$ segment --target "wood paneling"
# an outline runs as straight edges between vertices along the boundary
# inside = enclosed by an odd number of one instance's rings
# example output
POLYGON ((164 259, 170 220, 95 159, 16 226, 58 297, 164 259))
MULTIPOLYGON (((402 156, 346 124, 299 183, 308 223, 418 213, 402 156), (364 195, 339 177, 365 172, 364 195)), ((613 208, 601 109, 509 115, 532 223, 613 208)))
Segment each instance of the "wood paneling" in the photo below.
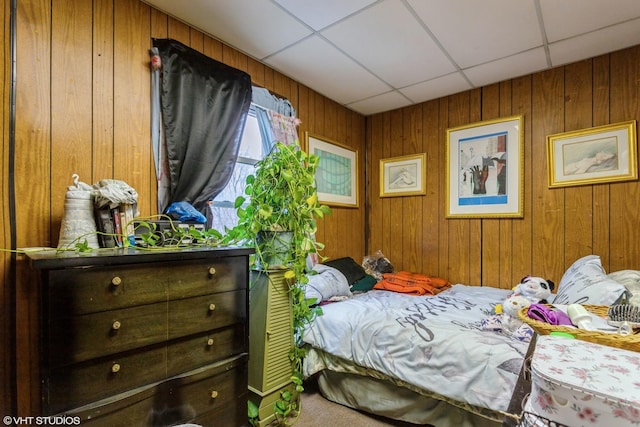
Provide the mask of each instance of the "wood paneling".
MULTIPOLYGON (((77 174, 81 182, 92 183, 92 162, 87 160, 92 158, 92 61, 93 57, 92 52, 92 5, 91 1, 54 0, 51 9, 51 68, 50 72, 51 90, 50 98, 51 102, 50 116, 51 122, 50 148, 51 165, 65 165, 51 168, 51 183, 73 184, 72 174, 77 174)), ((55 231, 59 229, 64 210, 65 186, 51 187, 51 240, 55 239, 55 231)))
MULTIPOLYGON (((317 239, 327 245, 323 254, 330 258, 350 256, 357 260, 380 249, 398 269, 412 270, 448 278, 454 282, 510 288, 525 274, 543 276, 559 282, 563 272, 577 257, 596 252, 608 271, 626 268, 640 269, 640 244, 636 236, 640 187, 638 182, 551 189, 547 185, 546 136, 553 133, 640 118, 640 46, 588 60, 365 118, 259 62, 137 0, 20 0, 16 16, 18 57, 16 97, 17 119, 15 126, 16 218, 11 225, 8 213, 8 176, 9 0, 1 0, 4 14, 2 131, 3 139, 3 247, 10 246, 10 228, 14 225, 17 247, 57 245, 65 191, 72 173, 78 173, 84 182, 92 183, 104 178, 122 179, 138 190, 140 214, 148 215, 156 212, 156 182, 150 143, 150 85, 148 52, 152 37, 176 39, 213 58, 248 72, 255 83, 289 99, 298 111, 300 139, 306 130, 358 150, 359 208, 333 207, 333 214, 320 222, 317 239), (487 119, 518 114, 524 115, 524 219, 445 219, 446 128, 487 119), (427 155, 427 187, 425 196, 379 198, 379 159, 419 153, 427 155)), ((15 308, 16 323, 4 319, 0 345, 8 349, 14 340, 34 339, 13 331, 25 331, 31 321, 28 281, 9 282, 8 255, 4 256, 1 316, 15 308)), ((4 355, 0 376, 5 392, 0 398, 0 409, 14 406, 5 393, 13 375, 10 356, 4 355)), ((29 363, 20 367, 28 372, 29 363)))
MULTIPOLYGON (((614 270, 628 268, 631 255, 634 264, 638 264, 637 259, 640 255, 640 243, 637 237, 638 219, 638 206, 640 206, 640 185, 636 182, 629 182, 616 185, 610 185, 610 207, 611 211, 610 224, 610 234, 609 269, 614 270)), ((640 120, 640 45, 636 47, 617 52, 610 55, 610 122, 614 123, 632 119, 640 120)))
MULTIPOLYGON (((10 80, 11 55, 10 40, 10 0, 0 0, 0 14, 2 25, 2 33, 0 47, 0 90, 2 102, 0 106, 0 145, 3 153, 0 159, 0 168, 3 178, 0 187, 0 221, 3 225, 0 235, 0 244, 2 248, 11 248, 9 201, 9 179, 8 181, 9 158, 10 80)), ((15 295, 11 275, 11 260, 12 256, 9 252, 1 251, 0 256, 0 345, 1 349, 10 349, 14 347, 15 327, 15 312, 14 305, 15 295)), ((10 413, 15 404, 15 388, 14 379, 8 374, 15 371, 15 356, 12 352, 4 350, 0 354, 0 411, 4 414, 10 413)))
POLYGON ((368 166, 371 177, 368 192, 371 208, 367 214, 367 250, 372 251, 381 248, 398 269, 419 270, 424 273, 448 278, 453 282, 510 289, 525 275, 543 276, 559 283, 563 273, 576 259, 591 253, 600 254, 605 270, 640 269, 640 244, 636 236, 640 187, 639 181, 549 189, 547 179, 546 135, 640 118, 640 46, 629 49, 431 101, 422 104, 367 117, 368 166), (524 142, 523 185, 524 217, 517 219, 445 219, 446 179, 446 129, 454 126, 512 115, 524 115, 524 142), (427 152, 427 194, 386 200, 379 197, 377 166, 380 159, 399 154, 414 154, 427 152))
POLYGON ((92 126, 93 132, 91 165, 93 169, 90 182, 105 178, 114 178, 114 154, 113 150, 114 132, 114 105, 113 101, 114 81, 113 69, 114 65, 114 39, 113 35, 114 29, 114 10, 112 1, 100 1, 93 4, 93 35, 92 62, 92 126))
POLYGON ((156 201, 150 198, 152 186, 156 187, 154 177, 150 139, 150 74, 148 50, 151 46, 150 25, 151 8, 137 1, 125 0, 114 0, 114 97, 114 122, 115 122, 113 147, 114 157, 114 178, 125 182, 138 191, 138 208, 143 215, 155 211, 156 201))
MULTIPOLYGON (((62 216, 52 217, 51 213, 54 202, 51 189, 58 186, 63 194, 69 183, 70 174, 63 180, 54 184, 50 177, 62 175, 52 173, 52 151, 51 147, 52 129, 51 105, 52 99, 51 76, 51 37, 52 15, 50 2, 41 0, 19 2, 16 15, 17 37, 17 55, 22 58, 16 62, 16 74, 21 76, 16 92, 15 149, 14 153, 15 181, 15 199, 16 219, 14 223, 17 247, 40 246, 49 246, 57 241, 58 228, 53 232, 52 223, 60 223, 62 216)), ((29 287, 28 277, 18 274, 15 286, 15 301, 10 302, 15 308, 15 330, 13 334, 16 348, 30 348, 37 338, 26 333, 36 316, 37 301, 33 300, 29 287)), ((17 406, 10 408, 26 415, 31 413, 30 401, 37 386, 17 380, 15 393, 17 406)), ((28 378, 37 366, 38 354, 19 353, 16 357, 15 378, 28 378)), ((2 373, 2 382, 9 381, 14 377, 12 372, 2 373)), ((67 164, 65 159, 58 167, 67 164)))
MULTIPOLYGON (((136 0, 88 1, 58 0, 54 3, 33 0, 20 3, 18 29, 20 33, 18 50, 22 53, 18 73, 22 77, 18 86, 19 115, 16 134, 19 146, 16 156, 17 169, 30 172, 29 179, 20 179, 17 186, 17 239, 20 246, 56 246, 63 211, 64 195, 73 173, 78 173, 82 181, 93 183, 104 178, 121 179, 139 192, 139 208, 142 215, 155 213, 156 182, 150 143, 150 94, 148 52, 152 38, 174 38, 215 59, 242 70, 255 74, 254 83, 266 87, 281 96, 287 97, 298 110, 303 124, 299 130, 302 139, 306 130, 325 136, 358 151, 360 166, 365 164, 365 119, 226 45, 136 0)), ((364 255, 364 204, 365 184, 363 178, 359 184, 360 208, 333 208, 333 214, 320 223, 319 240, 335 240, 339 245, 327 241, 326 257, 353 256, 356 260, 364 255)), ((360 178, 364 177, 364 167, 360 167, 360 178)))
MULTIPOLYGON (((56 246, 63 214, 66 188, 72 184, 71 175, 77 172, 81 181, 92 184, 106 178, 123 180, 137 190, 140 215, 147 216, 157 212, 157 194, 155 170, 150 140, 150 95, 149 50, 153 38, 173 38, 221 62, 249 73, 254 83, 290 100, 303 124, 299 130, 302 139, 306 130, 332 139, 358 151, 360 177, 364 178, 365 138, 365 118, 353 112, 213 38, 137 0, 25 0, 19 2, 16 19, 18 33, 16 150, 14 159, 16 167, 16 203, 15 236, 18 247, 56 246)), ((362 178, 359 183, 360 208, 333 208, 333 214, 319 222, 318 239, 328 247, 322 254, 330 258, 350 256, 358 261, 365 255, 364 203, 365 184, 362 178)), ((17 278, 14 295, 8 279, 3 282, 1 311, 3 318, 0 344, 5 349, 27 347, 24 343, 38 339, 23 333, 35 321, 28 280, 17 278), (16 310, 14 324, 13 306, 16 310)), ((10 247, 7 184, 8 140, 7 116, 9 77, 9 0, 2 0, 6 36, 2 45, 3 118, 2 125, 3 145, 3 247, 10 247)), ((14 354, 6 350, 1 360, 0 381, 3 385, 0 406, 6 415, 15 409, 24 416, 34 415, 29 406, 15 407, 13 377, 27 378, 35 355, 21 354, 23 360, 17 368, 12 365, 14 354)), ((8 278, 10 257, 5 254, 2 275, 8 278)), ((20 383, 17 387, 33 394, 36 387, 20 383)))

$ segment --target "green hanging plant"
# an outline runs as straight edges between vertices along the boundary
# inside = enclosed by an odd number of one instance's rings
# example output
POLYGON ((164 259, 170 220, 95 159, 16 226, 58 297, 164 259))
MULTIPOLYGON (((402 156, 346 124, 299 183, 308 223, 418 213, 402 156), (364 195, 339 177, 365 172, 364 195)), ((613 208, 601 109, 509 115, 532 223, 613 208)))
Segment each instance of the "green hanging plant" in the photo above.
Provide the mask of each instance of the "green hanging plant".
MULTIPOLYGON (((293 330, 294 344, 289 353, 292 364, 291 380, 298 394, 303 391, 302 361, 306 355, 306 349, 302 344, 302 332, 311 321, 323 312, 314 299, 305 299, 304 288, 308 282, 307 258, 311 255, 318 255, 325 245, 315 240, 318 220, 331 213, 330 208, 318 201, 315 179, 315 175, 319 162, 319 157, 302 150, 298 143, 289 146, 278 141, 269 154, 263 159, 257 162, 255 172, 247 177, 245 195, 237 198, 235 206, 239 221, 237 226, 227 232, 225 243, 255 246, 256 252, 252 261, 252 267, 264 270, 272 268, 286 268, 284 277, 288 280, 293 312, 293 330), (286 239, 281 233, 287 233, 286 239)), ((279 425, 293 424, 298 418, 291 419, 300 409, 296 396, 284 390, 274 408, 279 425)))
POLYGON ((319 161, 319 157, 301 150, 298 144, 288 146, 278 141, 266 157, 257 162, 255 172, 246 178, 245 196, 240 196, 234 201, 238 219, 238 225, 227 232, 227 241, 235 243, 241 243, 256 247, 255 265, 266 270, 275 266, 271 260, 278 253, 282 238, 277 233, 286 232, 291 233, 291 243, 281 263, 293 270, 297 281, 305 280, 307 255, 318 254, 325 246, 321 243, 316 241, 314 237, 317 230, 316 219, 320 219, 331 212, 329 207, 319 203, 315 184, 315 174, 319 161))

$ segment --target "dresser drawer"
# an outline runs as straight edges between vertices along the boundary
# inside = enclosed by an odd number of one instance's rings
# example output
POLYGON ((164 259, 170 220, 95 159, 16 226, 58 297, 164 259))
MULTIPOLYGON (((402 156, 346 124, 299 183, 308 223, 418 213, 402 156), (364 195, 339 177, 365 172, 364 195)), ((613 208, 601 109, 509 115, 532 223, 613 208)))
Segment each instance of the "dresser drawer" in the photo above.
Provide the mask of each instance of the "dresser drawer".
POLYGON ((167 337, 167 302, 78 316, 57 319, 50 321, 47 330, 47 337, 44 353, 49 367, 55 367, 83 361, 165 341, 167 337))
MULTIPOLYGON (((108 403, 98 402, 77 409, 64 411, 63 415, 80 417, 80 426, 101 427, 114 427, 151 426, 156 427, 158 424, 154 422, 158 409, 158 396, 166 392, 166 383, 159 383, 157 386, 135 389, 130 393, 123 394, 123 397, 117 396, 113 399, 109 399, 108 403)), ((179 420, 175 420, 177 425, 179 420)))
MULTIPOLYGON (((169 411, 181 410, 186 417, 190 414, 215 413, 220 414, 213 423, 201 424, 208 426, 241 426, 247 421, 247 400, 248 390, 246 385, 247 375, 246 356, 232 362, 220 364, 216 367, 203 369, 199 371, 192 371, 191 375, 175 379, 169 383, 171 387, 167 406, 169 411), (235 424, 230 422, 239 405, 242 407, 243 419, 243 424, 235 424)), ((183 419, 193 420, 193 417, 183 419)))
POLYGON ((145 264, 133 266, 119 266, 111 268, 77 268, 49 271, 48 297, 49 317, 54 318, 76 314, 85 314, 158 302, 167 301, 167 284, 165 275, 156 273, 162 264, 145 264))
POLYGON ((152 386, 138 388, 91 405, 66 411, 67 416, 80 416, 82 426, 87 425, 94 427, 147 427, 169 426, 186 423, 194 423, 208 427, 237 427, 247 425, 247 406, 248 394, 246 386, 246 355, 233 358, 201 368, 156 384, 152 386), (208 409, 206 413, 199 417, 199 409, 208 409), (214 391, 218 392, 215 398, 210 394, 214 391), (230 399, 234 395, 236 400, 230 399))
POLYGON ((45 415, 57 413, 122 392, 133 389, 142 384, 150 384, 165 379, 166 349, 160 347, 140 353, 135 353, 123 355, 90 363, 77 365, 70 368, 53 369, 44 375, 43 388, 43 410, 45 415))
POLYGON ((245 289, 248 281, 248 271, 245 257, 229 257, 227 258, 214 258, 210 260, 177 263, 165 273, 168 283, 169 300, 179 299, 210 294, 214 293, 245 289))
POLYGON ((169 301, 169 339, 177 338, 191 334, 208 331, 237 323, 241 323, 247 321, 247 291, 240 290, 172 301, 169 301))
POLYGON ((168 364, 167 375, 172 376, 187 371, 242 353, 248 353, 248 341, 246 337, 246 331, 243 324, 235 324, 230 326, 199 335, 188 339, 175 342, 168 347, 168 364))

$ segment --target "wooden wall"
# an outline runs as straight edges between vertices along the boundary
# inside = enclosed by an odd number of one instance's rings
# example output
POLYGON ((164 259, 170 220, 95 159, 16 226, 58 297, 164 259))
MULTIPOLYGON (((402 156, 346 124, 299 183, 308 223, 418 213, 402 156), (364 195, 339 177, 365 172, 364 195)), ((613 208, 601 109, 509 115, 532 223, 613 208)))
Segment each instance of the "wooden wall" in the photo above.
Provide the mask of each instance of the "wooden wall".
MULTIPOLYGON (((632 182, 548 190, 546 180, 545 138, 548 134, 640 118, 640 46, 630 49, 413 106, 364 118, 268 67, 137 0, 21 0, 17 2, 17 69, 15 141, 15 218, 9 217, 9 204, 9 0, 1 0, 4 40, 0 48, 2 86, 2 166, 1 245, 11 247, 11 227, 15 227, 16 247, 53 246, 57 244, 66 187, 71 184, 71 173, 79 173, 81 180, 90 184, 104 178, 122 179, 138 190, 142 215, 154 213, 156 189, 150 141, 148 48, 152 37, 172 37, 220 61, 248 72, 255 83, 291 100, 302 122, 299 131, 301 138, 307 130, 358 150, 360 168, 360 208, 334 208, 334 213, 319 225, 318 239, 328 245, 324 253, 327 257, 352 256, 355 260, 380 248, 398 268, 441 276, 455 282, 510 288, 525 274, 541 275, 559 282, 563 271, 578 257, 591 253, 600 254, 607 271, 628 268, 640 269, 640 251, 636 232, 640 202, 640 183, 632 182), (445 136, 447 127, 523 113, 525 120, 524 219, 445 219, 445 136), (379 198, 379 159, 422 152, 427 154, 427 196, 379 198)), ((14 354, 14 341, 19 346, 34 319, 29 281, 12 279, 9 255, 3 251, 0 316, 0 345, 4 350, 0 359, 0 412, 7 414, 16 410, 16 358, 29 360, 29 354, 14 354)), ((28 408, 22 408, 22 415, 32 416, 28 408)))
POLYGON ((399 269, 422 272, 447 278, 453 282, 511 288, 525 275, 543 276, 559 283, 564 271, 579 257, 593 253, 601 256, 605 270, 640 269, 640 247, 638 235, 640 196, 640 181, 548 189, 547 182, 546 135, 631 120, 640 120, 640 45, 625 50, 401 109, 367 117, 368 169, 367 191, 370 198, 367 245, 369 251, 382 250, 399 269), (479 121, 520 114, 524 115, 524 219, 445 219, 446 132, 447 128, 479 121), (427 192, 426 196, 379 198, 379 159, 425 152, 427 156, 427 192))
MULTIPOLYGON (((10 58, 10 40, 9 33, 10 21, 9 12, 10 0, 0 0, 0 59, 0 97, 3 101, 0 105, 0 145, 2 152, 0 159, 0 169, 2 173, 2 181, 0 185, 0 248, 11 248, 9 221, 8 185, 9 147, 9 120, 10 58)), ((14 369, 12 353, 15 324, 14 319, 14 295, 10 268, 11 256, 9 252, 1 251, 0 258, 0 346, 3 350, 0 354, 0 413, 8 414, 9 404, 12 400, 13 390, 13 375, 14 369)))
MULTIPOLYGON (((150 142, 150 79, 148 50, 152 45, 152 38, 174 38, 217 60, 250 73, 253 82, 289 99, 297 110, 302 123, 299 129, 300 139, 308 131, 342 143, 358 151, 361 165, 365 158, 365 118, 347 109, 259 62, 137 0, 20 0, 17 12, 17 111, 15 138, 16 201, 15 234, 18 248, 57 245, 66 189, 72 182, 71 174, 78 173, 81 181, 91 184, 105 178, 122 179, 138 191, 141 215, 155 214, 156 198, 156 182, 150 142)), ((14 285, 4 273, 0 311, 3 322, 0 346, 4 349, 0 377, 3 393, 0 397, 0 409, 3 414, 13 413, 17 405, 11 384, 17 362, 11 351, 13 339, 18 339, 18 349, 22 348, 23 334, 35 320, 31 283, 18 279, 14 285), (6 317, 15 306, 17 323, 6 317)), ((329 257, 350 256, 361 259, 364 252, 364 202, 358 209, 334 208, 333 214, 319 224, 318 240, 328 245, 323 254, 329 257)), ((8 198, 6 191, 8 158, 6 120, 8 77, 8 37, 0 50, 3 56, 3 144, 2 231, 3 247, 9 248, 9 217, 5 210, 8 198)), ((18 354, 18 375, 21 379, 35 361, 26 354, 18 354)), ((4 11, 5 31, 8 35, 8 12, 10 0, 0 0, 4 11)), ((19 412, 25 416, 37 415, 22 407, 19 412)), ((364 195, 364 179, 360 183, 360 194, 364 195)), ((17 394, 27 388, 18 383, 17 394)), ((2 272, 10 271, 6 259, 2 272)))

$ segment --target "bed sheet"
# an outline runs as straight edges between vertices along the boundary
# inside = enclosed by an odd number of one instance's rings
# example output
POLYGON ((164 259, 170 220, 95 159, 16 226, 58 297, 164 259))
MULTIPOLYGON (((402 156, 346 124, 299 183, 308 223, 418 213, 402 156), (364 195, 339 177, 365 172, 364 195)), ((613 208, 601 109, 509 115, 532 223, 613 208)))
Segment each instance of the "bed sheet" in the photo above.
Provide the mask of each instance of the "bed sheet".
POLYGON ((323 306, 323 312, 303 334, 303 340, 310 345, 334 356, 351 361, 362 367, 374 370, 417 388, 433 392, 449 400, 461 401, 477 407, 506 412, 529 342, 519 341, 500 333, 484 330, 481 325, 482 320, 492 314, 495 304, 502 302, 512 291, 487 287, 477 287, 458 284, 435 296, 415 296, 387 291, 370 291, 346 300, 323 306))

